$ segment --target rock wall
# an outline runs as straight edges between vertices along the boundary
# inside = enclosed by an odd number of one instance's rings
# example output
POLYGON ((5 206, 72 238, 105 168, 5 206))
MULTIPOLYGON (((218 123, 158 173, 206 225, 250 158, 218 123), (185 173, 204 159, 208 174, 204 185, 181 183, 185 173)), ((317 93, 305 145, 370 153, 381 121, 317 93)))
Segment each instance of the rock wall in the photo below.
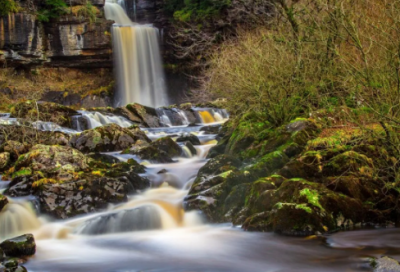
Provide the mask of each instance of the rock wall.
MULTIPOLYGON (((103 11, 104 0, 95 0, 91 2, 98 7, 100 11, 95 22, 91 23, 88 19, 71 15, 63 16, 57 20, 53 20, 48 23, 40 23, 34 14, 39 8, 36 3, 33 3, 28 0, 24 0, 20 2, 23 9, 22 13, 12 14, 0 18, 0 64, 7 67, 30 66, 43 65, 47 67, 99 68, 112 67, 112 46, 111 41, 110 28, 113 22, 105 20, 103 11)), ((86 1, 80 0, 74 0, 70 2, 71 7, 82 4, 86 1)))

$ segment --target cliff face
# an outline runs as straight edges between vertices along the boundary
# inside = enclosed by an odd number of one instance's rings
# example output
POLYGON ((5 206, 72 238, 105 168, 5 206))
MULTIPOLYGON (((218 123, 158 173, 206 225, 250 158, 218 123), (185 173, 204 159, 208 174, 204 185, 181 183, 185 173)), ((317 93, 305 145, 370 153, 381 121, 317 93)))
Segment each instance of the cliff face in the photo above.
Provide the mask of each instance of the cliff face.
MULTIPOLYGON (((47 67, 99 68, 111 67, 112 63, 112 48, 110 30, 111 25, 113 22, 105 20, 103 10, 104 0, 95 0, 91 2, 98 7, 100 11, 95 22, 90 23, 88 19, 71 15, 66 15, 56 20, 43 24, 37 21, 34 11, 39 9, 35 4, 28 0, 24 0, 20 3, 23 9, 22 13, 12 14, 0 18, 0 63, 4 66, 10 67, 43 65, 47 67)), ((84 4, 85 0, 71 0, 71 7, 84 4)))

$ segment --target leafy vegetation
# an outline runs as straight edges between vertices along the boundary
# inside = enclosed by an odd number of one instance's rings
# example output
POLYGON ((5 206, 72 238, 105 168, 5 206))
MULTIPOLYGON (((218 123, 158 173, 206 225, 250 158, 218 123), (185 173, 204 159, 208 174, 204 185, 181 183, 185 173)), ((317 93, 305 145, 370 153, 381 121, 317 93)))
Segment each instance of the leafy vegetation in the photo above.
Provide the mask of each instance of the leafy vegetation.
POLYGON ((76 6, 71 9, 71 11, 75 16, 80 17, 86 18, 88 19, 90 23, 92 23, 96 22, 97 18, 97 16, 100 12, 98 8, 93 5, 90 1, 88 1, 84 4, 86 5, 76 6))
POLYGON ((68 7, 64 0, 46 0, 41 9, 37 12, 38 20, 42 22, 48 22, 52 19, 56 19, 63 15, 71 13, 78 17, 87 18, 91 24, 92 23, 95 22, 98 14, 100 12, 97 7, 93 6, 93 5, 90 1, 86 1, 84 5, 75 6, 71 8, 68 7))
POLYGON ((231 4, 231 0, 168 0, 165 6, 165 11, 170 14, 178 21, 186 22, 191 20, 198 21, 202 20, 218 15, 223 8, 228 6, 231 4))
POLYGON ((66 14, 69 12, 66 4, 63 0, 45 0, 45 3, 43 4, 43 8, 38 11, 37 13, 37 17, 39 21, 44 22, 49 22, 51 18, 52 19, 54 18, 58 18, 62 15, 66 14))
POLYGON ((20 9, 19 5, 13 0, 0 0, 0 16, 5 16, 9 14, 10 13, 15 13, 19 11, 20 9))

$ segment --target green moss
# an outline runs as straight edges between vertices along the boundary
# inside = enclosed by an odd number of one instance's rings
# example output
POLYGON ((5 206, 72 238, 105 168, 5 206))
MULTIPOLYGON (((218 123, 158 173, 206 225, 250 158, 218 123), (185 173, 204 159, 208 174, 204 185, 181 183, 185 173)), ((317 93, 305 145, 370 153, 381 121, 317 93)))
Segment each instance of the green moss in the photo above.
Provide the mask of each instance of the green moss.
POLYGON ((305 196, 307 199, 308 203, 314 206, 319 208, 321 211, 325 211, 325 210, 321 205, 319 202, 319 193, 315 190, 311 190, 307 188, 304 189, 300 191, 300 196, 305 196))
POLYGON ((30 175, 32 174, 32 170, 29 168, 22 168, 22 169, 16 172, 12 175, 12 178, 15 178, 21 176, 25 176, 30 175))

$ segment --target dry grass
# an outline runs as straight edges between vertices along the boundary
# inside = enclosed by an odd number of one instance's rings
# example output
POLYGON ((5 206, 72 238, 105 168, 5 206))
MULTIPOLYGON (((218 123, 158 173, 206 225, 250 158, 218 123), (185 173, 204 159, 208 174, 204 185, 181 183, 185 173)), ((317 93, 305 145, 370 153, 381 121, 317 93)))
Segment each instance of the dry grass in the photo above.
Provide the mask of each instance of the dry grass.
POLYGON ((43 68, 32 70, 28 73, 22 72, 19 73, 10 68, 11 69, 0 69, 0 89, 8 89, 12 92, 12 96, 1 94, 0 110, 5 110, 11 104, 17 101, 33 99, 40 99, 45 92, 50 91, 62 91, 66 94, 78 94, 83 97, 90 94, 94 94, 112 84, 113 80, 113 73, 108 69, 94 69, 88 70, 57 68, 43 68))

